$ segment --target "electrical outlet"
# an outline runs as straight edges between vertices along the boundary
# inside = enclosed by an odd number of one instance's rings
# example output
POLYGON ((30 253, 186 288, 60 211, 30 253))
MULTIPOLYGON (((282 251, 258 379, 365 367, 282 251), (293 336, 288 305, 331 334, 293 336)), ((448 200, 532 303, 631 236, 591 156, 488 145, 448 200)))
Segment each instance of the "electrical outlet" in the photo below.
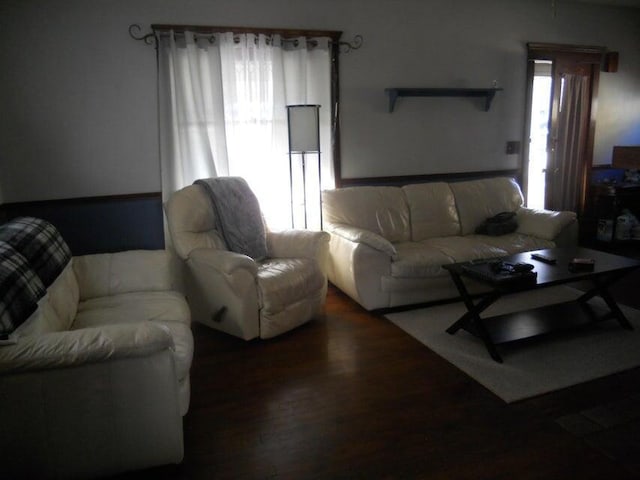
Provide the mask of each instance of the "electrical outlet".
POLYGON ((520 153, 520 141, 508 141, 506 144, 506 154, 511 155, 520 153))

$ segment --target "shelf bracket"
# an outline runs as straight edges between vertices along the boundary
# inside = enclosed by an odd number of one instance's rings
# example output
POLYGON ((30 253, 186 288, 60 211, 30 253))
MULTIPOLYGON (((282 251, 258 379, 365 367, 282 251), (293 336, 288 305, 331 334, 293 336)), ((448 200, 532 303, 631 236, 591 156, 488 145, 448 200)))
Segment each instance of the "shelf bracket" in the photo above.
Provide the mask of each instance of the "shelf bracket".
POLYGON ((390 113, 394 111, 396 101, 398 97, 398 90, 396 89, 388 89, 384 90, 386 91, 389 97, 389 111, 390 113))
POLYGON ((491 104, 495 96, 497 89, 488 89, 486 94, 484 111, 487 112, 490 110, 491 104))

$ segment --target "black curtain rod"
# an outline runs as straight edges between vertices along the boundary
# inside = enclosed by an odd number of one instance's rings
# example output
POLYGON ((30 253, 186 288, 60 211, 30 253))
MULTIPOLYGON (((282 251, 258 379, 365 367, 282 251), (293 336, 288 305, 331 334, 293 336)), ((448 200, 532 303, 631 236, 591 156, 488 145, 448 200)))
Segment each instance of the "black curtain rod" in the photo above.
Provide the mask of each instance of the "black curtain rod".
POLYGON ((145 34, 141 34, 142 27, 138 24, 131 24, 129 27, 129 34, 134 40, 143 41, 149 45, 156 43, 156 33, 167 33, 172 30, 176 33, 182 34, 186 31, 191 31, 197 34, 206 36, 224 32, 231 32, 235 34, 242 34, 247 33, 271 35, 277 34, 282 36, 284 41, 295 41, 297 37, 329 37, 332 43, 336 43, 340 48, 342 53, 347 53, 352 50, 357 50, 362 46, 363 38, 361 35, 355 35, 352 42, 339 41, 342 32, 336 31, 304 30, 239 27, 218 27, 183 25, 151 25, 152 32, 145 34))

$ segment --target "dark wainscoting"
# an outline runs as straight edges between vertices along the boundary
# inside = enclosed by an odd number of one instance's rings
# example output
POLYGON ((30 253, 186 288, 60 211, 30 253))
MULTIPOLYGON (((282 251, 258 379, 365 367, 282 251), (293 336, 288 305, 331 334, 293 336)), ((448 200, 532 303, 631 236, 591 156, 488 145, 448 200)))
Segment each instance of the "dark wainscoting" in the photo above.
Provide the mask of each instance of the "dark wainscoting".
POLYGON ((14 203, 0 205, 0 223, 19 216, 31 216, 44 219, 56 226, 68 244, 74 256, 95 253, 104 253, 135 249, 163 249, 165 245, 164 240, 162 198, 160 192, 128 195, 14 203))
POLYGON ((337 187, 366 186, 401 186, 414 183, 441 182, 451 182, 496 177, 513 177, 520 185, 521 169, 511 169, 507 170, 485 171, 453 173, 436 174, 401 176, 379 177, 347 178, 336 179, 337 187))

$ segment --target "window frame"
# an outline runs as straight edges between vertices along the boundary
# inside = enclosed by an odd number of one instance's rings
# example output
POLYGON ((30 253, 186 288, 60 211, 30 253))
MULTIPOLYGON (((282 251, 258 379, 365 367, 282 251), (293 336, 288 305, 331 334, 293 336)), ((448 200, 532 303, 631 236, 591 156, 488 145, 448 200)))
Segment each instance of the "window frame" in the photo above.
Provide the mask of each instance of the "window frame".
POLYGON ((152 24, 151 29, 155 35, 161 35, 165 32, 172 31, 176 34, 184 34, 186 30, 201 35, 231 32, 235 34, 278 35, 285 41, 303 37, 311 38, 316 37, 330 37, 331 86, 331 123, 330 127, 331 133, 331 149, 335 183, 339 187, 341 182, 340 133, 340 110, 339 105, 340 101, 339 82, 339 60, 341 31, 296 29, 225 26, 183 25, 157 24, 152 24))

